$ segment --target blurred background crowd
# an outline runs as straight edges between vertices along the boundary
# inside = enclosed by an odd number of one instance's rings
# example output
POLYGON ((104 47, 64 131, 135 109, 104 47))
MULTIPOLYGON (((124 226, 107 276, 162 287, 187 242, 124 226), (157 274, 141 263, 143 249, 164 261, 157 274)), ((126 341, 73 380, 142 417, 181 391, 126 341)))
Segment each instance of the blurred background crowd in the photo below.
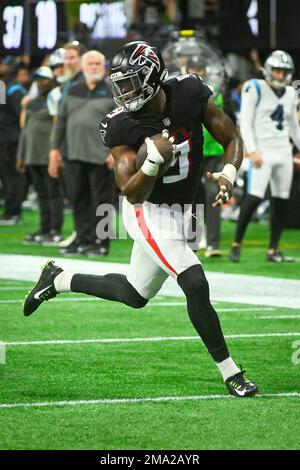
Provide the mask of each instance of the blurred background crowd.
MULTIPOLYGON (((261 66, 272 49, 286 49, 292 56, 295 63, 294 81, 299 77, 300 58, 298 22, 296 12, 300 13, 299 2, 290 0, 284 2, 251 0, 178 0, 68 1, 2 1, 0 7, 0 18, 2 35, 0 49, 0 79, 6 86, 1 88, 0 120, 0 200, 3 207, 0 226, 21 224, 24 209, 39 210, 40 222, 23 240, 23 244, 57 245, 63 255, 105 255, 109 254, 110 240, 96 238, 96 227, 101 217, 97 212, 97 207, 105 202, 117 205, 118 192, 113 179, 113 159, 101 142, 98 127, 101 119, 116 107, 105 82, 112 54, 123 44, 131 40, 144 39, 162 51, 170 76, 182 73, 197 73, 213 86, 215 103, 226 112, 238 127, 242 84, 250 78, 262 78, 261 66), (66 239, 62 237, 65 211, 72 212, 74 230, 66 239), (277 17, 281 17, 280 28, 275 27, 277 17)), ((211 209, 211 203, 215 196, 215 188, 205 177, 207 171, 219 171, 222 167, 223 148, 204 130, 204 161, 202 174, 199 178, 198 202, 205 203, 206 233, 200 244, 207 256, 222 256, 220 235, 222 219, 237 220, 247 183, 247 166, 245 162, 239 173, 232 200, 221 209, 211 209)), ((300 175, 295 170, 287 226, 300 228, 300 175)), ((268 194, 255 213, 254 220, 269 217, 270 206, 268 194)))

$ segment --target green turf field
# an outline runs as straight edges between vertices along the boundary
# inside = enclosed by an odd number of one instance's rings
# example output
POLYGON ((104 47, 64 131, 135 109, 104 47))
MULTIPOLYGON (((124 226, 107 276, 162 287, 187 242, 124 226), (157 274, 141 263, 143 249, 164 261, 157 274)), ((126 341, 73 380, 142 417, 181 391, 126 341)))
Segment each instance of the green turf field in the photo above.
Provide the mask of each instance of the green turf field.
MULTIPOLYGON (((232 356, 247 369, 247 376, 260 386, 260 396, 250 399, 237 399, 229 397, 216 368, 199 340, 187 316, 184 299, 158 296, 143 310, 134 310, 119 304, 74 294, 60 296, 49 303, 45 303, 34 316, 26 318, 22 316, 22 300, 32 283, 0 279, 0 340, 6 343, 6 365, 0 365, 0 449, 300 449, 300 365, 292 361, 292 355, 300 360, 300 344, 296 350, 295 342, 300 340, 300 310, 219 302, 216 306, 232 356)), ((266 245, 267 225, 255 225, 251 227, 245 249, 245 255, 240 265, 230 265, 226 259, 205 261, 205 269, 210 270, 269 275, 296 279, 300 278, 299 263, 287 266, 269 265, 263 261, 266 245)), ((20 241, 28 231, 35 229, 36 213, 25 213, 25 223, 18 228, 0 228, 0 253, 15 253, 57 256, 57 250, 37 247, 21 247, 20 241)), ((128 262, 130 241, 115 241, 107 261, 128 262)), ((284 234, 283 246, 285 253, 299 256, 299 231, 289 230, 284 234)), ((223 225, 224 253, 228 248, 234 227, 230 222, 223 225)), ((68 217, 66 230, 71 229, 68 217)))
MULTIPOLYGON (((200 256, 206 270, 211 271, 226 272, 246 274, 262 275, 295 279, 300 279, 300 239, 299 230, 291 229, 285 230, 282 237, 281 248, 286 255, 295 256, 299 261, 298 263, 279 265, 265 262, 265 257, 268 245, 268 224, 265 222, 250 224, 245 239, 241 262, 236 264, 229 263, 227 257, 234 236, 235 224, 227 221, 222 223, 222 242, 221 247, 224 253, 224 257, 220 259, 211 259, 207 260, 200 256)), ((22 241, 27 234, 38 230, 38 216, 36 212, 24 211, 24 220, 22 224, 16 227, 0 227, 0 253, 5 253, 31 255, 42 255, 52 257, 57 257, 61 256, 57 248, 47 248, 39 246, 26 246, 22 245, 22 241)), ((128 263, 130 259, 130 252, 132 243, 130 239, 127 240, 113 240, 110 255, 104 259, 106 261, 124 263, 128 263)), ((72 231, 73 227, 70 213, 65 216, 64 233, 67 237, 72 231)), ((94 259, 103 261, 102 257, 94 257, 94 259)))

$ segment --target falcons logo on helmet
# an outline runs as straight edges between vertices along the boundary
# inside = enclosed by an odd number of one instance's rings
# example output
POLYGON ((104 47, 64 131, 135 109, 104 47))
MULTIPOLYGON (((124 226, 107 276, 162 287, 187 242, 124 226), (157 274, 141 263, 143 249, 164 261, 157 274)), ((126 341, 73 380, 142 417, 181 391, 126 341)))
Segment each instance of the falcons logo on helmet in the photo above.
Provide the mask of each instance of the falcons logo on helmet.
POLYGON ((129 64, 133 65, 137 64, 142 66, 148 63, 152 64, 156 68, 158 73, 160 70, 160 65, 158 57, 155 53, 148 45, 144 44, 141 44, 137 46, 135 50, 132 54, 129 60, 129 64))

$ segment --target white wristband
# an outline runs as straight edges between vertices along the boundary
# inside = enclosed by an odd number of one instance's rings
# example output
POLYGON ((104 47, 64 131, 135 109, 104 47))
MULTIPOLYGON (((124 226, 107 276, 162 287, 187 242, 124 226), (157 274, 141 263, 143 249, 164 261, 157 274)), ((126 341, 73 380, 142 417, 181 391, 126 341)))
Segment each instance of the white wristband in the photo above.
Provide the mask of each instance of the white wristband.
POLYGON ((148 137, 145 140, 145 141, 147 148, 147 158, 158 165, 164 162, 164 158, 162 156, 159 152, 158 149, 153 141, 148 137))
POLYGON ((159 169, 159 164, 149 161, 147 157, 146 159, 141 167, 141 169, 143 172, 145 174, 149 176, 157 176, 159 169))
POLYGON ((219 176, 221 176, 226 179, 229 180, 232 185, 234 184, 237 172, 237 171, 236 167, 232 164, 226 164, 223 169, 219 176))

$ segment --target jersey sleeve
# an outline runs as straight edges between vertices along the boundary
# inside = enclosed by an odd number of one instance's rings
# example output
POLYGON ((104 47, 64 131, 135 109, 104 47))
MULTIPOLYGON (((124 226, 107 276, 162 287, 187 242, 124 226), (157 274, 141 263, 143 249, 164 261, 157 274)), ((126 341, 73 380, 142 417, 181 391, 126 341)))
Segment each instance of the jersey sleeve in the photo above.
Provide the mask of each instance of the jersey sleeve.
POLYGON ((144 135, 143 129, 139 126, 120 108, 116 108, 102 119, 99 130, 102 141, 105 146, 111 148, 121 145, 126 145, 132 147, 137 151, 139 147, 142 143, 147 133, 144 135))
POLYGON ((244 142, 247 153, 251 153, 256 151, 256 144, 254 132, 254 125, 255 113, 259 98, 257 90, 254 85, 251 81, 247 81, 243 86, 241 96, 240 126, 241 135, 244 142))
POLYGON ((203 81, 199 76, 195 75, 184 75, 177 77, 177 81, 182 82, 184 95, 189 102, 187 103, 192 111, 192 113, 195 117, 200 116, 202 118, 206 109, 208 99, 213 95, 212 90, 203 81))
POLYGON ((100 123, 99 130, 101 139, 103 143, 106 147, 112 148, 119 145, 122 145, 122 133, 118 132, 119 115, 123 112, 121 108, 117 108, 105 116, 100 123))

